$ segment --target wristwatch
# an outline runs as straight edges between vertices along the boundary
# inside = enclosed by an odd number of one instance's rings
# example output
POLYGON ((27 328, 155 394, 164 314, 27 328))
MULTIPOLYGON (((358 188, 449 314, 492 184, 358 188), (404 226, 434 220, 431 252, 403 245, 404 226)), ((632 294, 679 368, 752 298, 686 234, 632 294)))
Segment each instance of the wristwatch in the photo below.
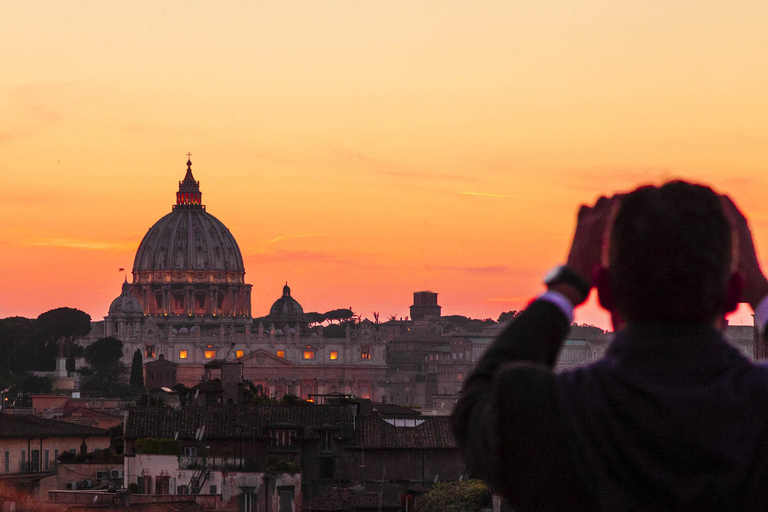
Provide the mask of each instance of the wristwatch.
POLYGON ((569 285, 575 289, 580 295, 580 302, 585 301, 589 295, 591 288, 590 283, 572 269, 566 265, 561 265, 553 268, 544 278, 544 284, 549 288, 561 283, 569 285))

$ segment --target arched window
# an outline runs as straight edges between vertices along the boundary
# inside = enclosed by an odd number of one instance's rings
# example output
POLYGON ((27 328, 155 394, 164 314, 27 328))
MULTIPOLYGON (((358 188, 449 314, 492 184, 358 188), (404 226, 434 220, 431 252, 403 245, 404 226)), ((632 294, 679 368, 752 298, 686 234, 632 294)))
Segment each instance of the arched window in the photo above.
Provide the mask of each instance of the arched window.
POLYGON ((263 395, 264 393, 264 387, 260 384, 258 385, 257 385, 255 389, 256 395, 263 395))

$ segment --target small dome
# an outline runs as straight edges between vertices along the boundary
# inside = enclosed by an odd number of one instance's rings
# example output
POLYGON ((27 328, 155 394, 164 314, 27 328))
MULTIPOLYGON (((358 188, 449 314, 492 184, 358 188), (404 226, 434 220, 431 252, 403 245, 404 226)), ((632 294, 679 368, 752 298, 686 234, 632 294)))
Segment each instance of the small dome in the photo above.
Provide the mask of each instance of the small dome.
POLYGON ((189 330, 185 327, 183 327, 179 329, 179 334, 188 334, 189 332, 189 330))
POLYGON ((116 316, 139 317, 143 316, 143 310, 139 301, 130 294, 130 286, 127 281, 123 283, 121 295, 112 302, 109 308, 109 316, 111 317, 116 316))
POLYGON ((305 321, 303 308, 295 299, 291 297, 289 285, 288 287, 287 282, 283 289, 283 296, 274 302, 270 310, 269 316, 270 320, 276 324, 280 325, 288 323, 293 324, 299 322, 303 324, 305 321))

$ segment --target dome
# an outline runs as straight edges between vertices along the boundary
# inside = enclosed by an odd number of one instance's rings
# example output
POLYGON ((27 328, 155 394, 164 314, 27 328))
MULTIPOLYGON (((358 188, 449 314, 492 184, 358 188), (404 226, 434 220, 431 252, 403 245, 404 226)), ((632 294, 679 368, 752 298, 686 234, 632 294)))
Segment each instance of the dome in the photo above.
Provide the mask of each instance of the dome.
POLYGON ((109 316, 126 316, 128 317, 143 316, 143 310, 140 303, 130 292, 130 287, 127 281, 123 283, 121 295, 115 299, 114 299, 109 308, 109 316))
POLYGON ((175 270, 220 271, 245 273, 242 255, 235 239, 226 226, 214 216, 203 210, 174 210, 155 223, 143 238, 135 257, 134 272, 146 272, 175 270))
POLYGON ((143 237, 135 256, 131 292, 139 301, 146 315, 154 317, 163 331, 171 324, 176 330, 191 323, 209 326, 243 326, 252 324, 250 296, 252 286, 245 283, 245 271, 242 255, 234 237, 223 223, 207 212, 203 203, 198 181, 194 179, 191 168, 191 161, 187 161, 186 175, 179 185, 173 210, 156 222, 143 237))
POLYGON ((281 325, 285 323, 295 324, 297 321, 304 322, 304 312, 302 306, 294 299, 290 296, 290 289, 286 283, 283 289, 283 296, 274 302, 270 310, 269 318, 276 325, 281 325))
MULTIPOLYGON (((205 210, 205 206, 201 204, 201 195, 198 182, 194 180, 191 170, 191 161, 188 161, 187 173, 184 180, 180 182, 177 194, 177 203, 171 212, 160 219, 150 228, 142 240, 134 260, 134 283, 152 281, 152 274, 159 272, 192 271, 227 272, 227 282, 243 282, 242 277, 245 271, 242 255, 234 237, 223 223, 205 210), (235 278, 239 274, 241 279, 235 278)), ((179 276, 183 281, 187 281, 188 276, 179 276)), ((225 280, 222 274, 218 281, 225 280)), ((153 276, 162 280, 164 276, 153 276)))

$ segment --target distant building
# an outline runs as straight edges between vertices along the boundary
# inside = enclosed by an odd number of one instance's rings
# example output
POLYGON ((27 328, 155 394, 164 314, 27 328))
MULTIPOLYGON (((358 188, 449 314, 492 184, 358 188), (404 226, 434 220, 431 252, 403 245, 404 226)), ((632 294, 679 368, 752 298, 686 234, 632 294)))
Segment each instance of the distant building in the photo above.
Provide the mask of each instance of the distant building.
POLYGON ((146 386, 151 389, 164 387, 171 388, 177 384, 177 370, 178 364, 171 361, 165 360, 164 354, 159 354, 158 359, 150 361, 145 364, 146 381, 146 386))
POLYGON ((4 475, 55 472, 59 456, 65 452, 85 453, 100 449, 110 448, 110 435, 106 430, 67 422, 47 419, 27 414, 20 415, 0 414, 0 478, 4 475))
POLYGON ((126 279, 119 296, 113 301, 103 322, 94 322, 92 331, 84 345, 106 336, 113 336, 123 341, 123 362, 130 367, 134 351, 139 350, 143 357, 146 385, 153 389, 176 383, 194 387, 204 377, 206 364, 219 360, 242 362, 244 375, 262 393, 279 398, 288 393, 307 398, 312 394, 336 392, 379 401, 387 396, 386 367, 386 340, 371 322, 365 321, 351 328, 340 338, 323 337, 322 329, 309 332, 302 305, 293 297, 287 283, 262 322, 255 326, 251 308, 251 284, 245 283, 245 268, 239 247, 233 235, 224 224, 208 212, 202 202, 200 183, 193 178, 191 161, 187 161, 186 175, 179 185, 172 211, 156 222, 144 236, 136 253, 130 282, 126 279))
POLYGON ((429 291, 421 291, 419 292, 414 292, 414 300, 413 304, 410 308, 410 312, 411 320, 417 321, 421 320, 438 319, 441 315, 441 306, 438 305, 437 293, 429 291))

